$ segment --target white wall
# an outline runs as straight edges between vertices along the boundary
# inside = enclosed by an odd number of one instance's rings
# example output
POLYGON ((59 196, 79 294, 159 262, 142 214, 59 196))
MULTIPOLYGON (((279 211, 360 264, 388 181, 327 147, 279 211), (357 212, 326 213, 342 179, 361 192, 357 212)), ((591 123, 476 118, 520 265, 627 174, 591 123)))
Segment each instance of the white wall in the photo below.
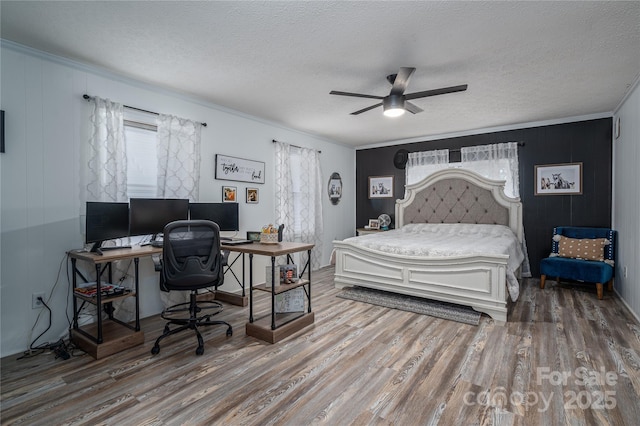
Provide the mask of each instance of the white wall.
POLYGON ((638 166, 640 162, 640 83, 636 82, 635 87, 625 99, 614 115, 614 128, 617 119, 620 119, 620 134, 616 140, 614 131, 613 149, 614 157, 614 197, 613 226, 618 232, 617 258, 616 267, 615 290, 640 321, 640 184, 640 175, 638 166), (625 277, 625 267, 627 273, 625 277))
MULTIPOLYGON (((82 225, 79 194, 80 148, 88 139, 87 125, 90 105, 81 98, 86 93, 140 108, 179 116, 208 123, 202 131, 200 201, 220 201, 222 185, 237 186, 239 195, 241 235, 248 230, 259 230, 261 226, 274 221, 274 150, 272 139, 321 150, 323 180, 327 183, 332 172, 339 172, 343 180, 343 197, 338 205, 332 205, 327 196, 323 197, 324 221, 323 264, 329 263, 333 240, 355 235, 355 152, 352 148, 257 119, 188 97, 35 51, 3 40, 0 53, 1 63, 0 108, 5 110, 6 153, 0 155, 0 225, 1 229, 0 262, 0 357, 23 351, 48 325, 47 311, 31 310, 31 295, 43 291, 53 312, 53 326, 36 344, 66 336, 67 316, 71 317, 66 251, 83 246, 82 225), (266 162, 266 184, 258 186, 260 198, 259 204, 245 204, 244 199, 245 183, 214 180, 214 158, 217 153, 266 162), (29 333, 41 312, 33 333, 29 333)), ((157 314, 162 309, 156 277, 150 259, 141 260, 141 317, 157 314)), ((259 261, 255 271, 261 270, 259 261)))

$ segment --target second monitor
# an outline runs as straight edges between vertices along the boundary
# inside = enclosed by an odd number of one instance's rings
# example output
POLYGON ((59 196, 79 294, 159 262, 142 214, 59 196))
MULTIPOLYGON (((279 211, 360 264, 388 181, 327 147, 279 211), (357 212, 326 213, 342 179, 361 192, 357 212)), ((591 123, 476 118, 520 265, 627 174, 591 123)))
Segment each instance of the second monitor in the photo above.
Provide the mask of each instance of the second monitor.
POLYGON ((189 203, 189 199, 163 199, 141 198, 131 198, 129 202, 130 218, 129 227, 130 235, 146 235, 153 234, 155 239, 155 235, 163 232, 165 225, 172 221, 188 219, 189 203))
POLYGON ((238 203, 190 203, 189 208, 190 220, 209 220, 217 223, 221 231, 239 231, 239 224, 238 203))

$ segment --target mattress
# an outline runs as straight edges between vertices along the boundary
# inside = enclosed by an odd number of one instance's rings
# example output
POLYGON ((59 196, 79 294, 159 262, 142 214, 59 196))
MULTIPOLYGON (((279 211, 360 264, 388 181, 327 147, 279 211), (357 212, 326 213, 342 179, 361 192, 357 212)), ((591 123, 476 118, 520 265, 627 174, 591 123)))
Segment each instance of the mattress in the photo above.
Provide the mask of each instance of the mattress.
POLYGON ((519 284, 515 275, 524 258, 520 242, 515 234, 509 227, 502 225, 474 224, 422 224, 408 224, 397 230, 393 230, 349 238, 343 241, 358 246, 380 252, 393 254, 405 257, 438 258, 461 256, 490 255, 507 255, 507 286, 511 300, 516 301, 519 295, 519 284))

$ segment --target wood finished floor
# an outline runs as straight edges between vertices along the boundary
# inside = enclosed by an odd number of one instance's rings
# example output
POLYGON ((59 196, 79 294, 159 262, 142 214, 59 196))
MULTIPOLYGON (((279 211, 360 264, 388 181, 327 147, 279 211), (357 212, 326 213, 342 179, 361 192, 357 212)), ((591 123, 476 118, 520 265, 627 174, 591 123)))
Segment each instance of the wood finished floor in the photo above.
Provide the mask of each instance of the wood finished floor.
MULTIPOLYGON (((611 292, 600 302, 592 288, 564 286, 550 281, 545 290, 538 289, 537 280, 524 280, 519 301, 511 305, 508 324, 499 327, 485 315, 477 327, 337 298, 331 266, 314 273, 313 299, 316 324, 273 346, 245 335, 244 328, 249 309, 226 305, 222 316, 234 326, 234 337, 226 338, 222 326, 205 330, 205 355, 195 356, 196 338, 190 331, 165 340, 157 357, 150 354, 154 338, 161 333, 163 324, 158 316, 142 320, 145 344, 97 361, 86 355, 63 361, 50 353, 18 361, 14 355, 1 361, 1 423, 37 425, 79 424, 146 425, 304 425, 314 423, 334 425, 470 425, 596 425, 638 425, 640 417, 640 326, 611 292)), ((257 310, 266 308, 267 294, 258 294, 257 310)))

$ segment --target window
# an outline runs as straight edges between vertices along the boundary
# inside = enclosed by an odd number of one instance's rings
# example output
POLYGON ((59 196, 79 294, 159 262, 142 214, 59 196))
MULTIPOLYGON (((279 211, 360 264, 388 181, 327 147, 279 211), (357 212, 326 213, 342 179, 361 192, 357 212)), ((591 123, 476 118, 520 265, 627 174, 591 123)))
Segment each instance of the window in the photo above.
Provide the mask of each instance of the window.
POLYGON ((157 162, 157 128, 154 115, 133 110, 125 109, 124 120, 125 139, 127 160, 127 192, 128 198, 153 198, 157 196, 158 167, 157 162))

